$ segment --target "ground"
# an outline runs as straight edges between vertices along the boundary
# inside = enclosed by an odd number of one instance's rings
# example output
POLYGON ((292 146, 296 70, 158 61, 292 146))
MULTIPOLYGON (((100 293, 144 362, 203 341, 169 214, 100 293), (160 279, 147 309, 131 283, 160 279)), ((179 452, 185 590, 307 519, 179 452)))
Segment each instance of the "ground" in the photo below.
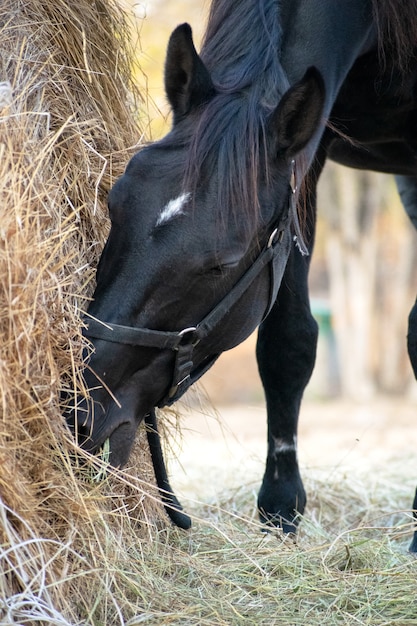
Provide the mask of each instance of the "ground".
MULTIPOLYGON (((299 459, 304 476, 311 470, 327 470, 330 475, 336 471, 352 472, 368 470, 376 474, 385 467, 387 460, 408 460, 417 453, 417 406, 411 401, 380 398, 364 404, 349 403, 334 400, 325 402, 307 400, 302 407, 299 434, 299 459)), ((262 477, 266 451, 266 415, 264 407, 259 404, 218 407, 204 414, 200 409, 188 412, 181 418, 182 438, 177 460, 170 460, 170 471, 173 485, 178 493, 188 497, 211 501, 224 487, 232 488, 247 484, 257 488, 262 477)))
MULTIPOLYGON (((246 484, 253 484, 255 492, 259 486, 263 473, 266 451, 266 412, 254 354, 256 337, 254 335, 236 349, 225 353, 202 380, 203 398, 193 389, 189 392, 192 408, 185 410, 180 405, 182 438, 169 465, 173 486, 179 495, 208 501, 217 496, 223 487, 232 488, 246 484), (204 408, 195 408, 199 397, 204 408)), ((415 398, 376 398, 360 403, 326 398, 323 392, 328 390, 322 373, 327 370, 322 352, 319 361, 302 405, 298 440, 300 465, 304 475, 315 469, 325 469, 329 472, 360 470, 376 473, 386 464, 387 459, 407 460, 417 454, 417 402, 415 398)))

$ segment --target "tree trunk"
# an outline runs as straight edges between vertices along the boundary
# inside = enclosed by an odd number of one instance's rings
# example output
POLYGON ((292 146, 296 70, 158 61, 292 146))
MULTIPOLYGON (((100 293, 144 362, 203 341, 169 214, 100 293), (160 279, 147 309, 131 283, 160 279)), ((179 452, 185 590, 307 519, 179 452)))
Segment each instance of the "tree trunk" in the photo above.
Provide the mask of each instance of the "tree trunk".
POLYGON ((320 185, 319 210, 324 217, 324 222, 329 282, 329 291, 333 328, 336 339, 341 393, 356 400, 366 399, 380 391, 395 393, 403 392, 409 380, 411 369, 407 363, 406 346, 406 327, 408 311, 414 302, 413 291, 410 287, 415 279, 414 264, 415 234, 400 210, 400 201, 394 193, 392 177, 344 168, 329 163, 320 185))

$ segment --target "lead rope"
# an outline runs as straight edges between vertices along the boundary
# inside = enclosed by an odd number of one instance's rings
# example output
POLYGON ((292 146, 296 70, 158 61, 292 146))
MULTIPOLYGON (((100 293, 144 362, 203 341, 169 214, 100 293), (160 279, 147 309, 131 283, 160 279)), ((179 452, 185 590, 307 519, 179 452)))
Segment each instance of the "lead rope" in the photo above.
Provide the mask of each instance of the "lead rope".
POLYGON ((163 455, 160 436, 157 426, 157 421, 155 409, 153 409, 145 417, 146 433, 156 480, 161 499, 165 509, 172 522, 178 527, 187 530, 191 527, 191 520, 189 516, 183 513, 181 505, 175 495, 170 485, 163 455))
POLYGON ((302 256, 309 256, 309 251, 305 243, 301 230, 297 208, 297 204, 299 191, 297 181, 296 164, 295 160, 291 160, 291 172, 290 185, 292 194, 291 201, 291 209, 295 234, 293 237, 293 241, 300 252, 302 256))

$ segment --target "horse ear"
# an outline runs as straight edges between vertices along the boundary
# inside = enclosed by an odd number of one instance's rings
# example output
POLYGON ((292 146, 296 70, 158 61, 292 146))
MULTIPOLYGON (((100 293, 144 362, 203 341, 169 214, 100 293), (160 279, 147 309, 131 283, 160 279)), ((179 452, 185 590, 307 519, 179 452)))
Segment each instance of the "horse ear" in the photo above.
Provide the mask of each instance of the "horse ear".
POLYGON ((304 149, 318 128, 322 117, 325 98, 325 88, 323 79, 319 71, 311 66, 300 81, 295 84, 285 93, 270 119, 270 124, 276 144, 276 153, 281 154, 290 159, 304 149))
POLYGON ((214 95, 215 90, 209 73, 203 62, 198 55, 193 42, 191 27, 186 23, 177 27, 171 35, 168 46, 165 67, 165 90, 174 114, 174 123, 193 109, 207 101, 214 95))

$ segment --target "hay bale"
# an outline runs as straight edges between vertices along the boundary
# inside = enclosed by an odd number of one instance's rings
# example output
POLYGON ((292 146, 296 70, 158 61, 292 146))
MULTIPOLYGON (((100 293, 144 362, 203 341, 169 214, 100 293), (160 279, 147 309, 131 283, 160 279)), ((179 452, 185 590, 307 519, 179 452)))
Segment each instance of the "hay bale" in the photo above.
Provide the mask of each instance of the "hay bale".
MULTIPOLYGON (((153 508, 142 508, 143 497, 137 477, 150 475, 146 456, 135 460, 136 471, 130 479, 96 486, 75 472, 69 458, 72 443, 63 420, 59 401, 62 385, 75 386, 80 383, 83 341, 80 331, 79 315, 93 289, 94 270, 108 230, 106 196, 110 187, 123 170, 142 134, 135 117, 142 102, 131 81, 133 56, 129 43, 132 33, 126 16, 113 0, 32 0, 25 2, 3 0, 0 9, 0 321, 1 344, 0 365, 0 622, 19 605, 27 608, 26 598, 38 597, 39 605, 70 613, 75 610, 68 587, 78 587, 70 578, 81 563, 74 548, 91 549, 88 569, 95 566, 115 505, 130 510, 133 520, 144 520, 153 508), (61 579, 59 588, 48 584, 61 579)), ((45 623, 55 623, 53 612, 45 609, 45 623)), ((75 594, 76 604, 82 605, 84 600, 75 594)))

